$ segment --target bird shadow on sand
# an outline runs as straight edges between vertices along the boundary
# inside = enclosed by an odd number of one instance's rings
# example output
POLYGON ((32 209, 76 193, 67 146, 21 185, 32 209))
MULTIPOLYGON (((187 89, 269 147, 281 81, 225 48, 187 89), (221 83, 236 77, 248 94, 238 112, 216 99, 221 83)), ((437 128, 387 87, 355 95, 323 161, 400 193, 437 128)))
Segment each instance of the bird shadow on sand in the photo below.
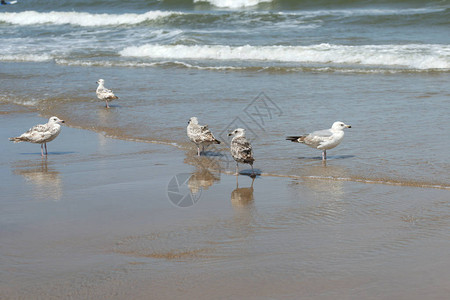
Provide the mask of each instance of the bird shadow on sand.
MULTIPOLYGON (((118 104, 109 104, 109 110, 110 109, 121 108, 122 106, 118 104)), ((108 108, 104 107, 102 108, 108 109, 108 108)))
POLYGON ((121 105, 117 104, 109 104, 109 107, 108 108, 104 105, 101 107, 98 108, 106 111, 114 111, 114 110, 122 107, 121 105))
POLYGON ((243 175, 248 176, 252 178, 255 178, 261 176, 262 172, 260 169, 258 169, 254 168, 254 172, 253 174, 251 169, 240 170, 239 175, 243 175))
MULTIPOLYGON (((47 154, 48 156, 53 155, 65 155, 77 153, 78 152, 70 151, 66 151, 64 152, 48 152, 47 154)), ((21 155, 37 155, 41 156, 41 152, 34 152, 30 153, 18 153, 21 155)))
POLYGON ((225 156, 222 152, 218 151, 202 151, 201 154, 201 156, 212 157, 220 157, 225 156))
MULTIPOLYGON (((354 155, 339 155, 333 156, 327 155, 327 160, 334 159, 345 159, 357 157, 354 155)), ((316 156, 312 157, 298 157, 298 159, 305 160, 322 160, 322 156, 316 156)))

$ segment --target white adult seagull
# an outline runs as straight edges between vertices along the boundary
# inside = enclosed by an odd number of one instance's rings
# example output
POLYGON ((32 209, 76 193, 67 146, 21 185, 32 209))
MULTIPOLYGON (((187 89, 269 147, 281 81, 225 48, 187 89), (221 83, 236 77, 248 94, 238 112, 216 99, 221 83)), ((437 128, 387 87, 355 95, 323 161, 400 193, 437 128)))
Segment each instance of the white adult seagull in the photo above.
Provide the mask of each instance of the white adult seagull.
POLYGON ((305 144, 313 148, 317 149, 322 150, 322 160, 326 160, 326 151, 333 148, 337 146, 342 142, 344 135, 344 128, 351 128, 351 126, 339 121, 335 121, 330 129, 315 131, 309 134, 300 136, 289 136, 285 139, 291 141, 305 144))

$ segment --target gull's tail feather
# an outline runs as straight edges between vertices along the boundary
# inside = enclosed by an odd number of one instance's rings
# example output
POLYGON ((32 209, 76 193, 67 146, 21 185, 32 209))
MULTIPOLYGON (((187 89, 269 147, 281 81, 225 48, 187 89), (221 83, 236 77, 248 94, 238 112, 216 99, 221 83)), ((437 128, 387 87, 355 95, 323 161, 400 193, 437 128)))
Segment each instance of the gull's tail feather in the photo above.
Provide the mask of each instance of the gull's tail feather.
POLYGON ((8 141, 11 141, 15 143, 20 143, 18 142, 27 141, 21 137, 12 137, 8 139, 10 140, 8 141))
POLYGON ((287 138, 286 136, 286 140, 291 140, 289 141, 295 142, 302 143, 305 137, 306 136, 288 136, 287 138))

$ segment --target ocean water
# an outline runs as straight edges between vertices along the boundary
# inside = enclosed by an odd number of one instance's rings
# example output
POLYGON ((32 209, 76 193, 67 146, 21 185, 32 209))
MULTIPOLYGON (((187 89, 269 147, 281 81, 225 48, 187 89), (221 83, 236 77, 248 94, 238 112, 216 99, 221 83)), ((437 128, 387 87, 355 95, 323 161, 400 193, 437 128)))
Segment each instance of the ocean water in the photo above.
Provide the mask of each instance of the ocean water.
POLYGON ((55 115, 66 120, 68 126, 99 132, 119 139, 165 144, 169 147, 179 147, 192 156, 196 152, 184 133, 189 117, 197 116, 202 124, 207 124, 223 144, 210 150, 209 157, 214 162, 209 167, 231 172, 235 166, 228 156, 226 132, 237 127, 245 127, 253 144, 256 159, 255 166, 263 175, 324 180, 351 181, 450 189, 449 125, 450 103, 450 1, 352 1, 234 0, 112 1, 24 1, 0 7, 0 105, 3 113, 17 112, 17 105, 38 110, 44 118, 55 115), (284 136, 302 134, 329 127, 337 119, 351 125, 342 144, 329 152, 326 167, 320 160, 320 151, 286 141, 284 136), (109 111, 95 97, 96 82, 100 77, 120 98, 109 111))

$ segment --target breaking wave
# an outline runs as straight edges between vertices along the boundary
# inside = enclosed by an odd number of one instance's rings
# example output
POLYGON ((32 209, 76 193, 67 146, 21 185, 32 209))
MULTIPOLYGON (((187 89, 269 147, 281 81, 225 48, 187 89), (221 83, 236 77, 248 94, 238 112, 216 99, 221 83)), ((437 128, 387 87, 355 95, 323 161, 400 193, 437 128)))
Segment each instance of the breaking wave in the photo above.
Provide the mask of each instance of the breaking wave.
POLYGON ((332 64, 371 65, 395 67, 404 67, 423 70, 430 69, 450 69, 450 45, 376 45, 354 46, 323 44, 308 46, 256 46, 196 45, 192 46, 182 45, 147 45, 126 47, 118 53, 123 57, 138 57, 156 59, 166 59, 219 60, 246 61, 263 61, 309 63, 332 64))
POLYGON ((51 56, 46 54, 39 55, 35 54, 16 54, 14 55, 0 55, 0 61, 22 62, 41 62, 53 60, 51 56))
POLYGON ((47 12, 25 11, 24 12, 14 13, 0 13, 0 22, 4 22, 17 25, 28 25, 45 24, 62 25, 66 24, 78 26, 106 26, 129 25, 133 25, 148 21, 156 20, 158 19, 182 14, 181 12, 163 11, 151 11, 141 14, 130 13, 122 14, 96 14, 84 12, 47 12))
POLYGON ((234 8, 249 7, 259 5, 257 4, 272 2, 272 0, 194 0, 194 3, 197 3, 206 2, 214 6, 221 8, 234 8))

